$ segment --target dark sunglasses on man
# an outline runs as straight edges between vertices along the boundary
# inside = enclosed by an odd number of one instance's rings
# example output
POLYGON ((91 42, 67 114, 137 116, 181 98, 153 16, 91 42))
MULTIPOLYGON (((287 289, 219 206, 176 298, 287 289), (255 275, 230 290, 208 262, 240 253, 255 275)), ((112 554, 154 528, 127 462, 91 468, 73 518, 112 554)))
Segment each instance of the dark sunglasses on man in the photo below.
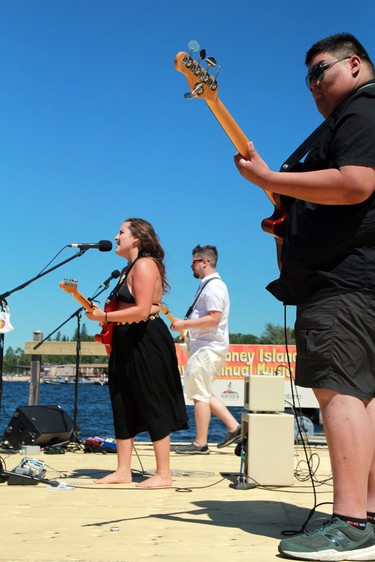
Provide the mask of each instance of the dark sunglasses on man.
POLYGON ((339 62, 350 59, 352 57, 346 57, 341 59, 334 61, 330 63, 323 63, 321 62, 315 65, 312 69, 306 76, 305 80, 307 86, 310 91, 312 82, 322 81, 324 76, 324 72, 339 62))

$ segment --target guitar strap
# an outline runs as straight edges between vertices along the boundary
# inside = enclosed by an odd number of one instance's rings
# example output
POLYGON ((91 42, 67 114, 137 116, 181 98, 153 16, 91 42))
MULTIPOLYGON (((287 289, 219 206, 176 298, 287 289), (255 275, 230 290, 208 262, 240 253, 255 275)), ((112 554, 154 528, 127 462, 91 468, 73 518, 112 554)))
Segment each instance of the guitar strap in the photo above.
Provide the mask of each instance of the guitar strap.
POLYGON ((330 124, 334 116, 335 117, 341 112, 352 97, 367 88, 372 87, 375 85, 373 81, 366 84, 357 89, 352 95, 348 96, 340 106, 322 123, 313 131, 310 135, 289 157, 282 165, 279 172, 288 172, 308 153, 325 130, 330 124))
POLYGON ((112 302, 114 298, 117 298, 120 291, 123 283, 126 279, 131 270, 139 258, 138 256, 134 261, 130 263, 124 268, 123 269, 121 273, 121 276, 117 284, 106 299, 106 303, 108 303, 112 302))
POLYGON ((219 277, 212 277, 204 283, 198 292, 193 302, 187 311, 185 316, 183 320, 187 320, 189 318, 193 311, 195 305, 199 297, 206 286, 209 282, 215 279, 219 279, 219 277))
POLYGON ((319 138, 323 132, 328 126, 332 120, 333 114, 331 114, 328 118, 315 129, 289 157, 282 165, 279 172, 287 172, 293 168, 311 149, 319 138))

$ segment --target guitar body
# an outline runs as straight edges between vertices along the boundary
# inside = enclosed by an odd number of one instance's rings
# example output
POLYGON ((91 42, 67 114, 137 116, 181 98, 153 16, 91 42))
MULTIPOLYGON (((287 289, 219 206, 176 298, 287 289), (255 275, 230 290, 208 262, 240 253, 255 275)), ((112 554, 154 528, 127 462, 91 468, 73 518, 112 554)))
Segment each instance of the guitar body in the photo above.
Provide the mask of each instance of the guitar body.
MULTIPOLYGON (((218 82, 199 63, 205 56, 205 51, 200 51, 201 58, 199 62, 195 61, 191 55, 184 52, 180 52, 176 55, 174 63, 177 70, 185 75, 190 89, 191 94, 186 94, 185 97, 190 97, 203 98, 239 153, 245 158, 247 158, 248 140, 246 136, 220 100, 218 96, 218 82)), ((274 206, 274 212, 270 217, 263 220, 261 226, 264 231, 274 236, 276 243, 278 264, 281 268, 281 258, 280 253, 288 215, 288 207, 287 200, 289 199, 265 190, 266 194, 274 206)), ((207 65, 212 67, 214 59, 206 58, 207 65)), ((192 51, 196 51, 195 47, 192 51)))
MULTIPOLYGON (((104 345, 106 349, 107 355, 110 356, 112 349, 112 344, 114 325, 113 323, 102 323, 102 330, 100 334, 95 334, 95 341, 104 345)), ((107 312, 111 312, 116 310, 118 301, 115 297, 111 302, 105 304, 104 311, 107 312)))
POLYGON ((277 195, 275 193, 276 203, 273 214, 269 217, 264 219, 261 224, 263 231, 272 235, 277 239, 283 240, 290 208, 293 202, 293 198, 277 195))

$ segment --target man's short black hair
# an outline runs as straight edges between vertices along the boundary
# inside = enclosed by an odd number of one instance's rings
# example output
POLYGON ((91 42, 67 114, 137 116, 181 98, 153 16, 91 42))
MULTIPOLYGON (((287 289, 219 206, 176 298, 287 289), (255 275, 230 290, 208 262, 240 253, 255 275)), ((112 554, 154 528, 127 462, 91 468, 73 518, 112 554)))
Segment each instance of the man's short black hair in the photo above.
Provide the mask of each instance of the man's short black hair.
POLYGON ((356 55, 369 64, 373 72, 375 72, 374 66, 366 50, 354 35, 347 33, 339 33, 330 36, 315 43, 306 53, 305 64, 308 66, 313 58, 318 54, 324 52, 334 55, 340 58, 349 57, 356 55))

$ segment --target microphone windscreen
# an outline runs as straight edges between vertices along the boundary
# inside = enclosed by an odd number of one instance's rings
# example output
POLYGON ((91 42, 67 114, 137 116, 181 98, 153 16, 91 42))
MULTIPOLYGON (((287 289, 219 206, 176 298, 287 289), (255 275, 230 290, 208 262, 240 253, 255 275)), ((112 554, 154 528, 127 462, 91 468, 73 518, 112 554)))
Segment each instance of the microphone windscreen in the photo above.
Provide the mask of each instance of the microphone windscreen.
POLYGON ((113 250, 112 249, 112 242, 108 240, 103 240, 99 241, 99 251, 105 252, 113 250))
POLYGON ((114 270, 111 275, 113 279, 115 279, 119 277, 120 277, 121 274, 119 270, 114 270))

